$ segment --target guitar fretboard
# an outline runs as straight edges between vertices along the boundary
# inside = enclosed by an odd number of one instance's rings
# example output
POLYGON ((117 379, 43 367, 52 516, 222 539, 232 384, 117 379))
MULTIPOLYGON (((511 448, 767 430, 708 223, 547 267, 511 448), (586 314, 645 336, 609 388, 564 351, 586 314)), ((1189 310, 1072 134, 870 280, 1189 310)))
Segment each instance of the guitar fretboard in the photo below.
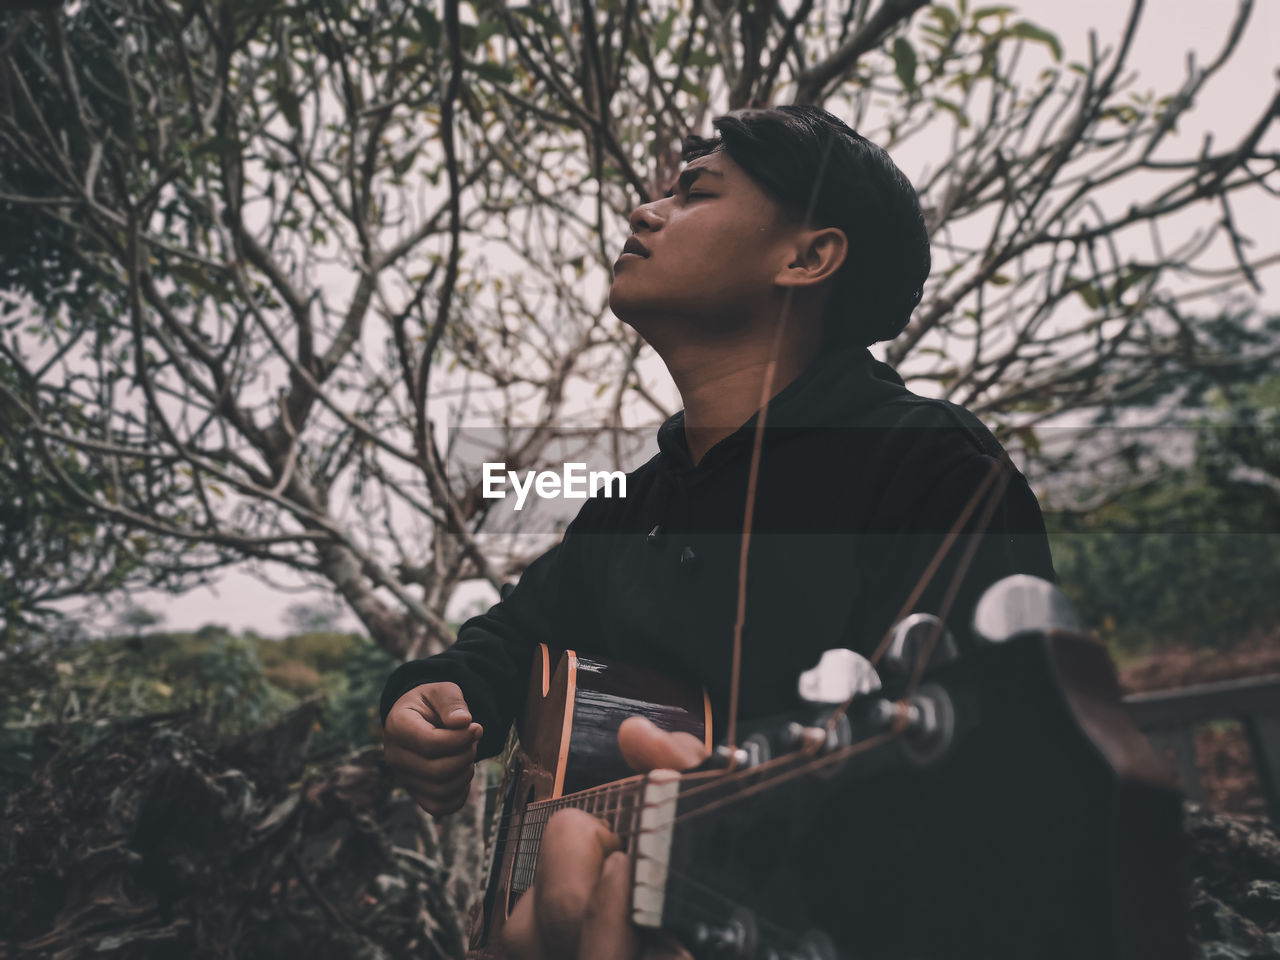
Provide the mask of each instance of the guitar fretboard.
POLYGON ((602 820, 623 841, 623 849, 633 855, 641 807, 640 798, 644 782, 643 777, 602 786, 552 800, 529 803, 513 820, 508 836, 516 846, 511 884, 511 891, 518 895, 532 886, 545 825, 553 813, 560 809, 575 808, 583 810, 602 820))

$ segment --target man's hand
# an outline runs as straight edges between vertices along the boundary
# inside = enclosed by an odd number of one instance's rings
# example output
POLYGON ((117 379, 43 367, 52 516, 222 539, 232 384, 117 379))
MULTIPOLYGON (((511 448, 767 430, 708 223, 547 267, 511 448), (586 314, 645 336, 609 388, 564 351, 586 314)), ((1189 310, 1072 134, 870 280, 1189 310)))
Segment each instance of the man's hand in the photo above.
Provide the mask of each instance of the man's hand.
POLYGON ((400 697, 387 715, 383 734, 384 752, 388 766, 420 807, 435 817, 456 812, 465 804, 475 769, 476 745, 482 733, 481 725, 474 723, 459 686, 451 682, 437 682, 417 686, 400 697))
MULTIPOLYGON (((601 821, 581 810, 567 809, 556 812, 546 823, 533 885, 520 899, 504 927, 502 940, 509 960, 691 960, 690 955, 678 946, 643 945, 640 932, 629 920, 631 864, 618 839, 601 821)), ((622 723, 618 736, 621 752, 631 767, 641 773, 660 768, 685 769, 697 765, 706 754, 702 742, 688 734, 663 732, 648 720, 633 716, 622 723)))

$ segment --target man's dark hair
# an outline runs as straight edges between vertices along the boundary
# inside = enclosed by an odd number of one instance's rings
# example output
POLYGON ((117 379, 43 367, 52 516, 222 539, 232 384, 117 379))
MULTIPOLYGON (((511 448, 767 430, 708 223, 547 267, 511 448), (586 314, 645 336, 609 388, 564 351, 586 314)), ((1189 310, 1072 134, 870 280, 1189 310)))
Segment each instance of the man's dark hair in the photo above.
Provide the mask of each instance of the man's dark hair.
POLYGON ((814 227, 838 227, 849 241, 847 260, 835 276, 824 324, 824 343, 829 346, 866 345, 898 336, 921 298, 931 264, 929 240, 916 190, 883 149, 865 139, 833 115, 813 106, 781 106, 772 108, 738 110, 712 120, 719 137, 687 136, 681 153, 685 162, 721 149, 781 204, 787 214, 814 227))

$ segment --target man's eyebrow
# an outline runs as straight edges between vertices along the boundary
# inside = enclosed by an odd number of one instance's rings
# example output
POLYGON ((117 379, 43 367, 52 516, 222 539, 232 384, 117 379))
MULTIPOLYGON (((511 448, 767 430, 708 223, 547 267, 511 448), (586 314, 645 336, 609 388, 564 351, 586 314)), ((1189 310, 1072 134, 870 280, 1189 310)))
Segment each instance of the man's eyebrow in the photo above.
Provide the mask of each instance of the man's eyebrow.
POLYGON ((709 167, 703 166, 699 167, 689 167, 682 171, 677 180, 675 185, 664 194, 664 199, 674 196, 676 190, 687 190, 697 178, 704 174, 723 178, 724 174, 720 171, 709 167))

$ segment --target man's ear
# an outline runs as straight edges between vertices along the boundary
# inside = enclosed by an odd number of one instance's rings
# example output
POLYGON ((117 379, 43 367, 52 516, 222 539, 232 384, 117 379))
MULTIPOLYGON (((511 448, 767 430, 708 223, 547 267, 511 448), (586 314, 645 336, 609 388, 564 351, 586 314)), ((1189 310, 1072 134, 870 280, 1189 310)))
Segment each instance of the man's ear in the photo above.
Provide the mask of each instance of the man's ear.
POLYGON ((835 226, 804 231, 798 234, 788 263, 780 270, 775 278, 775 285, 786 287, 808 287, 821 283, 835 274, 844 263, 848 253, 848 241, 844 232, 835 226))

